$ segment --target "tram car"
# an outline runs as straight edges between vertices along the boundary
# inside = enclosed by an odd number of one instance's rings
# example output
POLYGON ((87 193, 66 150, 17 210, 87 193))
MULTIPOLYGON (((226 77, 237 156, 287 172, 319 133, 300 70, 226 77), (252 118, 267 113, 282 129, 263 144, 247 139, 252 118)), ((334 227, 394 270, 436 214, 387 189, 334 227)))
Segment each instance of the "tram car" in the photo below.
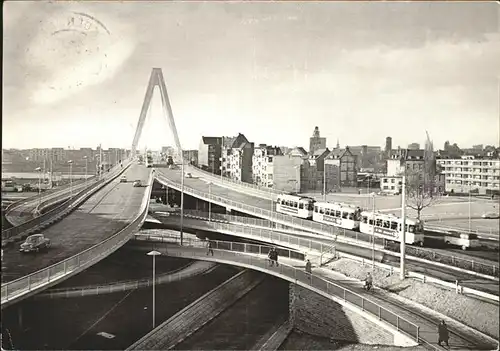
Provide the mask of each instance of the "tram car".
MULTIPOLYGON (((401 231, 402 219, 394 215, 375 212, 363 211, 361 214, 361 219, 359 229, 363 233, 373 235, 392 241, 401 242, 401 231)), ((424 246, 424 230, 422 222, 420 221, 410 219, 406 219, 406 229, 405 242, 408 244, 424 246)))
POLYGON ((317 202, 314 204, 313 221, 331 225, 351 230, 359 231, 361 209, 358 207, 339 203, 317 202))
POLYGON ((311 219, 313 215, 313 211, 314 205, 315 200, 311 198, 307 197, 298 196, 292 195, 279 195, 276 201, 276 210, 277 212, 305 219, 311 219))

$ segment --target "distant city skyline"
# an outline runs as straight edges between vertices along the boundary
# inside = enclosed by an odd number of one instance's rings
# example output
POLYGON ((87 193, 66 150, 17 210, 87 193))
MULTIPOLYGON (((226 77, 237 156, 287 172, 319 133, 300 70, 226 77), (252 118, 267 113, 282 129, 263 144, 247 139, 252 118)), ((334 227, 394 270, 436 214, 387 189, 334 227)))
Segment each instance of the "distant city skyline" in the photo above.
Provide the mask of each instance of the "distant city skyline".
MULTIPOLYGON (((498 59, 500 53, 497 3, 286 3, 110 2, 5 2, 4 7, 3 148, 94 147, 101 143, 105 147, 130 148, 152 66, 162 68, 182 146, 186 149, 197 149, 202 136, 232 136, 242 132, 252 143, 308 147, 315 125, 327 140, 327 147, 354 145, 385 145, 385 138, 391 135, 393 148, 405 148, 411 143, 425 144, 425 129, 429 132, 435 148, 442 149, 446 139, 466 149, 476 144, 499 144, 498 59)), ((156 97, 140 144, 156 149, 174 143, 166 121, 161 118, 160 100, 156 97)))

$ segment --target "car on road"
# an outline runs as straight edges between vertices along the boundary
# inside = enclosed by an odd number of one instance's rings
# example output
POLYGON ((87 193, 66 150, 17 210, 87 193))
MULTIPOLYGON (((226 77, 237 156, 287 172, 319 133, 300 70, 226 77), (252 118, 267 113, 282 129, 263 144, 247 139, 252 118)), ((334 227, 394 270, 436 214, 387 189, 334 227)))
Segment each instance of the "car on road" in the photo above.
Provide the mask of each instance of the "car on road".
POLYGON ((127 182, 127 178, 124 174, 120 179, 121 184, 122 183, 126 183, 127 182))
POLYGON ((142 181, 140 180, 135 180, 133 184, 133 187, 142 187, 142 181))
POLYGON ((484 219, 496 219, 500 218, 500 213, 490 212, 488 213, 484 213, 481 217, 484 219))
POLYGON ((33 234, 35 235, 28 236, 23 244, 20 245, 20 252, 34 252, 32 251, 38 252, 43 249, 48 249, 50 246, 50 239, 46 238, 45 238, 43 234, 33 234))
POLYGON ((185 177, 188 178, 193 178, 192 174, 189 172, 185 172, 185 177))

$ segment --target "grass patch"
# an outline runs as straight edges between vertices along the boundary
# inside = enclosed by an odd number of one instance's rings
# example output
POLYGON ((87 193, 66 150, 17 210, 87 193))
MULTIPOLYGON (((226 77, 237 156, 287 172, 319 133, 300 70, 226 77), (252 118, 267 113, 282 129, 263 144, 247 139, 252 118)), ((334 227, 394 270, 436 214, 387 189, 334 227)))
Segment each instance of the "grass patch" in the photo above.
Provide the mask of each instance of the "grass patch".
MULTIPOLYGON (((402 297, 420 304, 497 339, 499 338, 499 306, 493 303, 483 301, 463 295, 458 294, 454 291, 430 284, 426 284, 417 280, 410 278, 400 281, 398 275, 391 275, 388 271, 376 267, 372 274, 377 287, 394 293, 402 297)), ((332 262, 327 266, 349 277, 361 280, 365 279, 367 272, 372 272, 372 265, 361 266, 358 262, 343 258, 332 262)))

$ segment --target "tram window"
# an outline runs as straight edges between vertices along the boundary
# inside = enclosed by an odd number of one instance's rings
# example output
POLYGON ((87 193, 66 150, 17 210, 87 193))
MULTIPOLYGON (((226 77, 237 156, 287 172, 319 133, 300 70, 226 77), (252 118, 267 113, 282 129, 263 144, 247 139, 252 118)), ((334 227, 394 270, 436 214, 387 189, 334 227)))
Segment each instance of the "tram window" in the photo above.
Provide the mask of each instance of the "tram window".
POLYGON ((320 214, 324 214, 324 210, 321 206, 319 209, 320 209, 320 214))
POLYGON ((410 225, 409 227, 409 231, 410 233, 414 233, 415 231, 415 226, 414 225, 410 225))
POLYGON ((362 216, 362 217, 361 221, 366 224, 368 222, 368 218, 366 216, 362 216))
POLYGON ((374 221, 371 217, 369 220, 369 224, 372 225, 373 225, 374 221))
POLYGON ((299 207, 298 206, 298 203, 294 201, 292 206, 295 208, 299 207))
POLYGON ((397 230, 398 226, 398 223, 397 222, 393 222, 392 220, 391 225, 391 229, 393 230, 397 230))
POLYGON ((315 206, 311 203, 309 203, 308 206, 308 210, 311 211, 313 210, 313 206, 315 206))
POLYGON ((376 226, 381 227, 382 225, 382 220, 380 219, 376 219, 376 226))
POLYGON ((471 240, 478 239, 478 238, 477 234, 468 234, 468 239, 471 240))
POLYGON ((390 228, 390 222, 388 221, 384 221, 383 226, 385 228, 390 228))
POLYGON ((290 201, 288 200, 286 200, 285 203, 286 206, 290 206, 290 201))
POLYGON ((340 218, 341 216, 341 212, 337 210, 335 212, 335 216, 340 218))
POLYGON ((354 220, 354 213, 349 213, 348 218, 350 220, 354 220))
POLYGON ((304 209, 304 204, 303 203, 299 203, 299 209, 304 209))
POLYGON ((348 213, 346 212, 342 212, 342 217, 343 219, 347 219, 348 215, 348 213))
POLYGON ((318 213, 319 211, 318 210, 318 206, 314 206, 314 212, 318 213))

